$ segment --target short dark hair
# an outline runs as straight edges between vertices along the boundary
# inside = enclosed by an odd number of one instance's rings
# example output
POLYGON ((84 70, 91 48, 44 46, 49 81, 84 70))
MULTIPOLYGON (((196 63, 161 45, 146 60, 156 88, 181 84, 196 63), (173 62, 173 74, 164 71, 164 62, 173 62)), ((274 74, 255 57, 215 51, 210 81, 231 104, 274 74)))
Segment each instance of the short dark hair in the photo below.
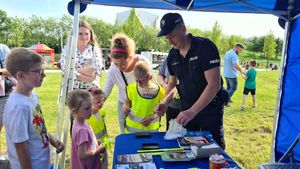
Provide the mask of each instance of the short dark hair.
POLYGON ((239 43, 238 42, 235 46, 235 47, 239 47, 240 48, 245 49, 245 46, 243 44, 239 43))
POLYGON ((256 65, 256 61, 255 60, 251 60, 253 61, 250 61, 250 65, 253 67, 257 66, 256 65))

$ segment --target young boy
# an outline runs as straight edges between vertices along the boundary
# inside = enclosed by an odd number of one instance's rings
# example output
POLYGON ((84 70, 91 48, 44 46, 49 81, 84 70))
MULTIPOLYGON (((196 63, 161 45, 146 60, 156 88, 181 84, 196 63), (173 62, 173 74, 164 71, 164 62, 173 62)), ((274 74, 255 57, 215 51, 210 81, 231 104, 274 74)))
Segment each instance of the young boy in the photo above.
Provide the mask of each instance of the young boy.
POLYGON ((126 120, 125 133, 134 133, 147 131, 152 132, 158 131, 160 124, 160 117, 156 114, 155 114, 154 110, 158 103, 163 100, 164 93, 164 89, 156 83, 151 81, 152 75, 150 66, 147 62, 143 61, 138 61, 135 66, 134 70, 134 74, 136 82, 131 84, 126 87, 127 97, 128 97, 123 105, 122 112, 127 115, 126 120))
POLYGON ((256 61, 250 61, 249 70, 245 73, 247 74, 242 74, 242 77, 246 80, 245 83, 243 94, 244 94, 243 96, 241 110, 244 110, 245 108, 245 104, 248 93, 251 92, 253 103, 253 108, 257 107, 256 100, 256 94, 255 96, 256 90, 256 75, 257 73, 255 69, 256 65, 256 61))
POLYGON ((31 90, 36 87, 41 87, 45 75, 42 66, 42 57, 38 54, 30 50, 23 48, 15 48, 9 55, 6 62, 7 70, 17 81, 17 85, 15 90, 9 97, 4 112, 4 125, 6 132, 6 139, 9 159, 11 164, 11 168, 16 169, 36 169, 41 168, 48 169, 50 166, 50 154, 49 143, 56 148, 58 153, 64 150, 64 145, 58 140, 48 134, 40 106, 38 97, 36 93, 31 90))

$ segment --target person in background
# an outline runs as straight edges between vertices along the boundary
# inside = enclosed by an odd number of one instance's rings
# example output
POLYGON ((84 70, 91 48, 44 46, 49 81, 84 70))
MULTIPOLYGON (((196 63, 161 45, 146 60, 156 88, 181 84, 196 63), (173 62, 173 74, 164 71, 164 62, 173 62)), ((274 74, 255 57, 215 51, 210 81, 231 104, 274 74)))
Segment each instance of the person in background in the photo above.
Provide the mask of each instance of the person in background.
MULTIPOLYGON (((174 91, 174 95, 169 105, 168 106, 166 113, 166 130, 168 130, 169 126, 169 121, 172 119, 176 119, 176 118, 180 112, 181 108, 181 105, 178 93, 176 88, 176 91, 174 91)), ((157 80, 160 85, 165 88, 166 88, 169 80, 169 72, 167 66, 167 57, 163 62, 159 70, 157 80)))
MULTIPOLYGON (((231 98, 236 90, 238 85, 238 78, 237 80, 238 75, 237 71, 239 71, 242 75, 244 72, 241 67, 240 68, 238 54, 242 52, 244 48, 243 44, 237 43, 234 48, 226 52, 226 53, 224 57, 224 69, 223 74, 225 78, 228 92, 230 97, 231 98)), ((231 101, 232 103, 232 98, 231 101)))
POLYGON ((173 97, 172 91, 176 86, 178 81, 179 94, 182 108, 176 119, 177 123, 182 124, 187 130, 198 131, 209 131, 212 135, 214 139, 221 147, 225 149, 223 121, 223 104, 216 104, 214 100, 218 100, 217 92, 221 90, 220 59, 217 47, 213 42, 206 38, 196 37, 191 34, 187 34, 187 29, 180 14, 176 13, 167 13, 162 18, 160 22, 160 27, 161 29, 157 36, 165 36, 165 38, 173 47, 169 52, 167 59, 167 64, 170 75, 168 83, 166 87, 166 92, 164 101, 159 104, 156 109, 157 113, 162 114, 165 112, 170 101, 173 97))
POLYGON ((100 159, 100 155, 104 153, 106 149, 98 142, 93 131, 90 126, 86 121, 92 114, 92 95, 88 91, 80 89, 75 89, 68 94, 67 99, 67 104, 70 110, 74 115, 74 124, 72 130, 71 154, 71 169, 90 169, 94 168, 101 169, 102 167, 100 159))
POLYGON ((38 95, 33 90, 33 89, 42 85, 45 75, 44 70, 42 67, 43 60, 42 56, 31 50, 24 48, 15 48, 9 55, 6 62, 7 70, 17 81, 16 89, 11 93, 5 107, 3 120, 6 133, 6 138, 9 160, 13 169, 25 169, 50 168, 50 152, 49 143, 57 149, 56 152, 59 153, 64 150, 64 146, 61 141, 58 140, 48 133, 43 116, 39 101, 38 95))
MULTIPOLYGON (((6 58, 10 52, 10 50, 7 45, 1 44, 0 45, 0 83, 0 135, 1 137, 1 132, 3 125, 3 119, 4 107, 7 101, 9 94, 12 90, 15 85, 14 83, 11 83, 11 86, 5 85, 5 81, 6 81, 9 75, 9 74, 7 71, 5 64, 6 58)), ((14 81, 15 83, 15 78, 14 81)), ((1 144, 0 147, 1 149, 1 144)), ((12 78, 11 76, 10 78, 12 78)))
MULTIPOLYGON (((111 144, 108 138, 107 127, 106 129, 105 120, 105 113, 102 108, 105 99, 105 95, 101 89, 93 87, 94 88, 89 88, 88 91, 89 92, 91 93, 93 97, 92 110, 92 114, 90 118, 86 120, 91 127, 95 135, 97 140, 100 141, 108 150, 111 146, 111 144)), ((102 165, 102 169, 108 169, 108 153, 106 149, 101 158, 102 165)))
POLYGON ((150 132, 157 132, 160 126, 160 116, 155 113, 154 109, 159 102, 163 100, 164 93, 164 89, 155 82, 151 81, 153 77, 151 72, 151 68, 150 64, 144 61, 138 61, 135 66, 134 71, 135 78, 136 82, 131 84, 126 87, 127 98, 123 105, 123 112, 126 116, 125 133, 150 132))
POLYGON ((250 61, 249 70, 245 73, 247 74, 242 74, 243 79, 245 79, 245 82, 243 94, 242 104, 240 109, 243 110, 245 109, 245 104, 247 96, 249 93, 250 92, 252 96, 253 106, 253 108, 255 108, 257 107, 256 98, 256 79, 257 71, 255 69, 256 65, 256 61, 250 61))
MULTIPOLYGON (((97 42, 96 36, 91 27, 89 23, 81 19, 79 22, 78 38, 77 49, 75 55, 75 63, 74 80, 74 84, 73 89, 87 89, 91 87, 100 87, 100 79, 102 71, 102 56, 101 51, 97 42)), ((68 44, 64 49, 62 53, 61 59, 61 63, 63 71, 65 70, 65 63, 68 52, 69 48, 68 44)), ((73 120, 73 116, 71 113, 71 121, 70 134, 72 130, 73 120)))
MULTIPOLYGON (((107 72, 105 83, 103 89, 104 94, 105 92, 106 99, 110 94, 114 85, 118 86, 118 96, 117 100, 119 124, 121 133, 125 133, 125 120, 126 116, 122 111, 122 107, 127 97, 125 88, 130 84, 135 82, 134 72, 133 71, 135 66, 138 61, 143 60, 150 64, 147 58, 141 55, 135 55, 135 45, 134 41, 124 34, 118 33, 112 37, 111 46, 111 54, 110 58, 112 63, 107 72)), ((153 77, 155 77, 153 69, 151 70, 153 77)))

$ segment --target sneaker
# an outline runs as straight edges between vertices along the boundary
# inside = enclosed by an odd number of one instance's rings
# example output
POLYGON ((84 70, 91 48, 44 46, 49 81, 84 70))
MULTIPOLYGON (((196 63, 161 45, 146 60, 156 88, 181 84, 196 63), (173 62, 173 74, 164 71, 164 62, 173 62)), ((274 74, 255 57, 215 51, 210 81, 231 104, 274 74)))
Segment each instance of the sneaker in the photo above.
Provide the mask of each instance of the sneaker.
POLYGON ((244 110, 246 108, 242 106, 241 105, 240 110, 244 110))

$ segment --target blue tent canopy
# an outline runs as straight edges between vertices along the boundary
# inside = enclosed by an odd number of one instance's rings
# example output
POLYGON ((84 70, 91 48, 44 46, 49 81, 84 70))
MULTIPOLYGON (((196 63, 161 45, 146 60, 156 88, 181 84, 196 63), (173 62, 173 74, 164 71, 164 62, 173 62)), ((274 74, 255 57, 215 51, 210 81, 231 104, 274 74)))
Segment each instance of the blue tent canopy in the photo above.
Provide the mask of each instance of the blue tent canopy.
MULTIPOLYGON (((279 159, 286 151, 300 132, 300 60, 300 16, 300 0, 74 0, 69 3, 68 8, 69 12, 74 15, 74 22, 78 17, 78 13, 84 11, 88 4, 92 4, 138 8, 150 8, 155 9, 178 10, 195 11, 210 12, 219 12, 242 13, 272 14, 282 19, 280 20, 285 22, 285 36, 282 57, 280 79, 278 86, 277 99, 277 103, 275 108, 274 123, 274 131, 272 148, 273 152, 272 156, 272 160, 278 161, 279 159)), ((73 37, 74 43, 71 44, 76 45, 76 27, 78 27, 78 21, 73 23, 73 37)), ((300 146, 297 146, 294 153, 296 161, 300 161, 300 146)), ((75 47, 73 52, 75 55, 75 47)))
MULTIPOLYGON (((137 8, 165 9, 168 10, 184 10, 191 11, 214 12, 242 13, 259 13, 272 14, 281 17, 286 18, 288 15, 288 0, 137 0, 80 0, 80 4, 93 4, 113 6, 117 6, 137 8)), ((299 1, 296 0, 295 4, 295 8, 291 10, 294 16, 300 12, 299 5, 299 1)))

